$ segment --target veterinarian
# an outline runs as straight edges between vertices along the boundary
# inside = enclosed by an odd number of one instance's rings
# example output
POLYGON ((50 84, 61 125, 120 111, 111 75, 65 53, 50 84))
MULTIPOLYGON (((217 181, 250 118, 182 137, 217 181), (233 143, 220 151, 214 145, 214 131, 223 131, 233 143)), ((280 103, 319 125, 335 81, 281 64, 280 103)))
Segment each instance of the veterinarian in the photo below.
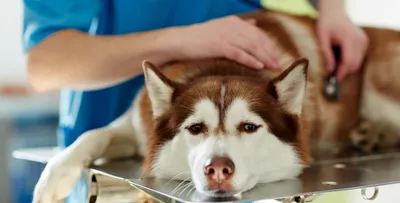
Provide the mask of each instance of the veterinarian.
POLYGON ((159 65, 175 60, 196 59, 214 57, 226 57, 255 69, 278 68, 278 55, 275 51, 273 42, 262 34, 253 24, 257 23, 250 19, 246 21, 230 16, 264 8, 286 12, 296 15, 306 15, 313 18, 318 17, 317 30, 323 46, 323 51, 327 62, 326 67, 327 72, 332 71, 335 65, 339 66, 338 80, 342 80, 347 75, 357 71, 364 56, 368 41, 363 31, 353 24, 346 15, 343 0, 320 0, 317 7, 318 14, 307 0, 302 0, 203 0, 199 1, 173 0, 96 1, 70 0, 24 0, 24 30, 23 37, 24 49, 27 54, 28 77, 31 84, 37 91, 44 92, 61 90, 59 141, 60 146, 68 146, 85 131, 107 125, 126 110, 138 90, 144 84, 141 63, 143 58, 159 65), (334 43, 342 47, 343 57, 341 64, 335 64, 331 48, 334 43))

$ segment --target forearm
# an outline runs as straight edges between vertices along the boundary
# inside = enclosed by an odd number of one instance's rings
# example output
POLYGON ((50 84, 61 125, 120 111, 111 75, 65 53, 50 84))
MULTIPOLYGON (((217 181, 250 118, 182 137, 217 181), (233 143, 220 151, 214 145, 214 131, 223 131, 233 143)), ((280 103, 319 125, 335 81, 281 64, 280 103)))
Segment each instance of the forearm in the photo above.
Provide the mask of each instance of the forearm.
POLYGON ((28 52, 28 77, 33 87, 40 92, 56 90, 63 88, 67 88, 85 90, 90 90, 102 88, 117 84, 135 76, 141 73, 142 69, 141 64, 142 60, 148 60, 156 64, 162 64, 173 59, 171 51, 166 49, 170 46, 168 37, 172 29, 168 29, 149 32, 115 36, 91 36, 85 33, 71 30, 67 30, 56 33, 28 52))
POLYGON ((319 0, 318 3, 318 8, 321 14, 330 13, 334 14, 341 15, 346 13, 345 6, 345 1, 343 0, 319 0))

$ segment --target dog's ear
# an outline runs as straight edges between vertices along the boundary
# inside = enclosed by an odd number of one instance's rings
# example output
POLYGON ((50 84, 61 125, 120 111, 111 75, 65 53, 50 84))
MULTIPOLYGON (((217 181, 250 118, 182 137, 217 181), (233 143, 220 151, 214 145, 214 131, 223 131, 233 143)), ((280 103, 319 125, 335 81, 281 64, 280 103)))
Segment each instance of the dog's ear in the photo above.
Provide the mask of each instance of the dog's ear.
POLYGON ((154 117, 158 117, 162 115, 170 106, 172 97, 174 90, 174 82, 170 80, 153 64, 147 61, 143 61, 142 65, 144 73, 147 91, 151 102, 153 115, 154 117))
POLYGON ((268 90, 278 101, 283 107, 287 111, 292 114, 296 115, 300 115, 302 109, 303 101, 306 89, 307 81, 307 73, 309 61, 305 58, 301 58, 292 63, 285 71, 271 81, 268 86, 268 90))

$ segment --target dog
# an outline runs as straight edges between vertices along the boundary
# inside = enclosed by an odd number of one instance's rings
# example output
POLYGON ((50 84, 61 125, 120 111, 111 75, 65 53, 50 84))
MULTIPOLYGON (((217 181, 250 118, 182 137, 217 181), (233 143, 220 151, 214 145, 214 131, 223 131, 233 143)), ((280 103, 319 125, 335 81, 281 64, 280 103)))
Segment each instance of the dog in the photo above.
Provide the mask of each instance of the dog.
POLYGON ((259 11, 239 16, 242 18, 254 18, 257 22, 257 26, 276 42, 280 58, 279 64, 285 68, 280 71, 263 70, 258 72, 226 59, 211 59, 172 62, 158 68, 149 61, 144 61, 142 65, 145 77, 145 86, 134 100, 130 109, 112 123, 102 128, 90 130, 82 135, 72 144, 48 162, 34 190, 34 202, 48 203, 62 200, 70 193, 82 170, 98 159, 111 159, 139 155, 144 157, 143 175, 166 179, 192 180, 198 192, 210 197, 229 196, 250 190, 257 184, 295 178, 308 166, 312 163, 315 152, 321 150, 330 150, 334 147, 357 146, 363 150, 368 151, 378 147, 393 147, 399 139, 400 117, 400 81, 396 77, 400 76, 400 33, 391 29, 363 27, 369 38, 370 44, 361 70, 345 79, 341 84, 340 100, 333 102, 327 100, 322 93, 325 75, 323 54, 315 30, 315 21, 306 17, 294 16, 272 11, 259 11))

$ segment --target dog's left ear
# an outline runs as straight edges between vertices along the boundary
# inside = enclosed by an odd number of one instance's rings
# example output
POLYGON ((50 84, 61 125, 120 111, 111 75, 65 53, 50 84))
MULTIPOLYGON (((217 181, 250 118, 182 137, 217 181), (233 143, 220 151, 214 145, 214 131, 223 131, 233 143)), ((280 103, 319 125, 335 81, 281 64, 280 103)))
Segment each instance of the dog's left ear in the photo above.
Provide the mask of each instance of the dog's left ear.
POLYGON ((170 80, 153 64, 147 61, 143 61, 142 65, 144 73, 146 84, 147 91, 151 102, 152 107, 153 117, 159 117, 170 107, 173 93, 174 91, 174 82, 170 80))
POLYGON ((296 115, 300 115, 302 110, 303 101, 306 89, 307 81, 307 73, 309 61, 305 58, 301 58, 292 63, 286 70, 277 77, 271 81, 268 86, 269 91, 279 102, 283 107, 289 113, 296 115))

